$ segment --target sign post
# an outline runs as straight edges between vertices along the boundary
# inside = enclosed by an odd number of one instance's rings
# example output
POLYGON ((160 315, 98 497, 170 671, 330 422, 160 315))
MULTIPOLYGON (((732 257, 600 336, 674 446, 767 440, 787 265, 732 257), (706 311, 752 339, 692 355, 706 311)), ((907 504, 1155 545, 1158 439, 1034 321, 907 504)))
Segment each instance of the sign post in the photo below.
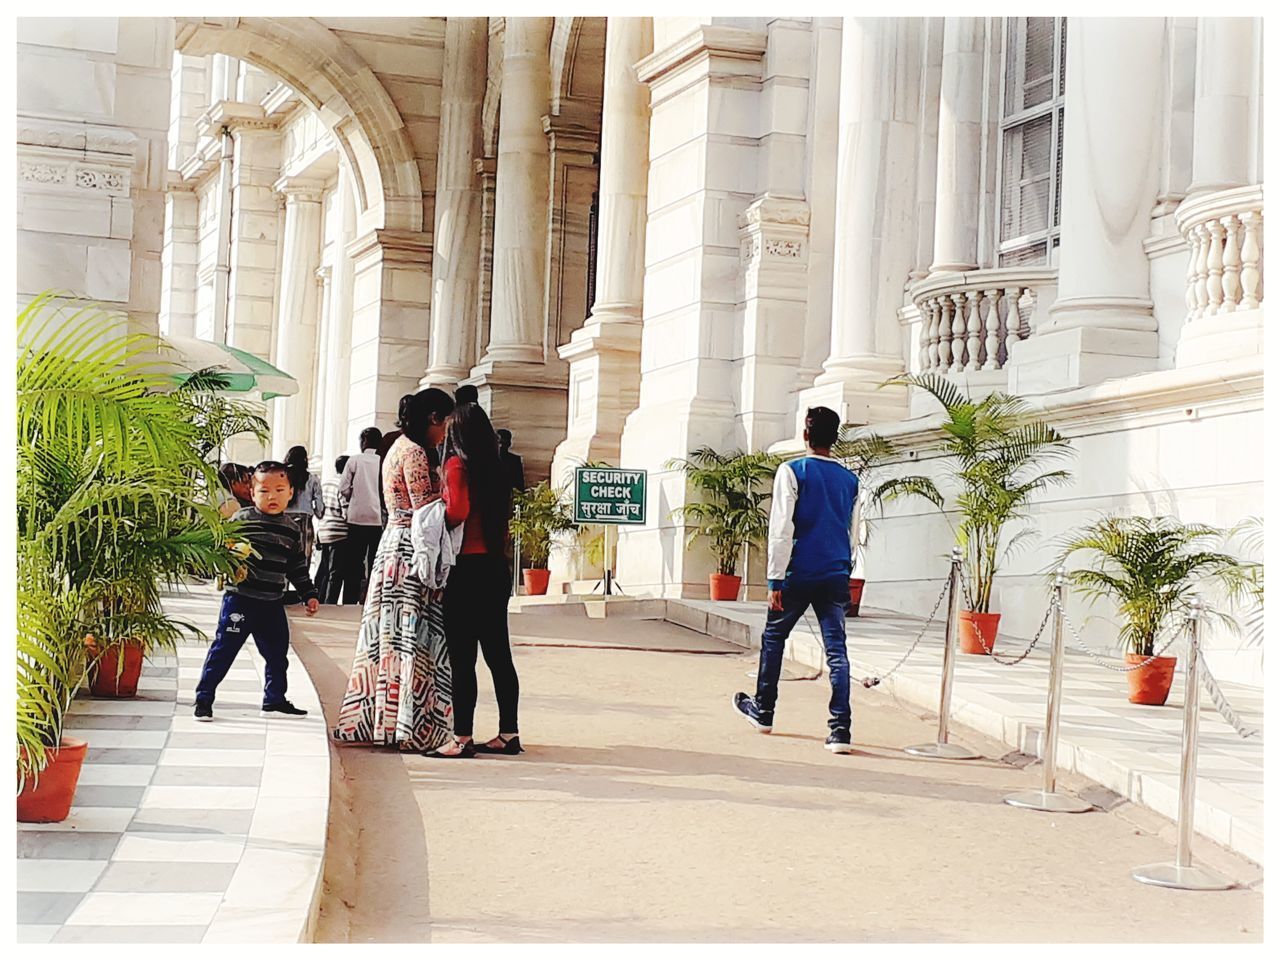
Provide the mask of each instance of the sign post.
POLYGON ((607 467, 577 467, 575 471, 574 494, 574 519, 576 523, 604 525, 605 529, 603 590, 606 597, 613 593, 614 580, 610 560, 610 528, 620 525, 640 525, 646 522, 647 471, 607 467))

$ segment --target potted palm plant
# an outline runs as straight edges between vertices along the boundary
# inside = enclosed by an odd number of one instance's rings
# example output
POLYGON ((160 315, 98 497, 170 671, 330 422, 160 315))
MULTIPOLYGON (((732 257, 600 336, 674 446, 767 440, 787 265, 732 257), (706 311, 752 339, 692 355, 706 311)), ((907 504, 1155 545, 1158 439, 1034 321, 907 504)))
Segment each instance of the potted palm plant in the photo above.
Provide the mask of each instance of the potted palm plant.
POLYGON ((70 806, 83 745, 62 740, 62 720, 95 651, 137 635, 174 639, 182 627, 164 616, 154 578, 158 555, 169 565, 231 571, 234 563, 224 544, 230 528, 197 495, 196 474, 209 471, 191 441, 193 427, 182 405, 140 366, 153 345, 149 337, 109 335, 120 320, 88 306, 67 314, 44 295, 24 309, 18 319, 17 417, 18 629, 17 633, 19 818, 44 821, 64 818, 70 806), (159 532, 156 542, 142 541, 159 532))
POLYGON ((190 425, 186 456, 171 465, 174 470, 164 478, 187 508, 171 500, 158 510, 156 502, 142 497, 121 521, 132 535, 108 546, 98 562, 106 577, 118 586, 103 602, 105 619, 114 626, 118 640, 94 638, 90 643, 89 685, 95 697, 124 698, 135 696, 144 659, 156 651, 172 649, 184 629, 190 629, 164 616, 160 604, 160 589, 174 586, 185 576, 202 577, 221 570, 222 551, 213 549, 213 527, 202 519, 210 468, 216 465, 217 454, 231 438, 247 433, 262 442, 269 436, 269 428, 257 404, 225 397, 226 378, 212 370, 198 371, 168 396, 175 402, 174 412, 190 425))
POLYGON ((550 574, 547 568, 553 539, 560 534, 575 530, 577 526, 561 489, 553 489, 546 480, 529 489, 514 494, 515 511, 511 523, 511 535, 519 538, 521 550, 528 558, 530 566, 523 571, 523 578, 527 592, 531 595, 546 595, 550 574))
POLYGON ((782 458, 768 453, 735 451, 723 455, 707 446, 690 453, 688 458, 669 461, 666 467, 682 469, 691 488, 702 495, 702 500, 688 503, 672 512, 673 517, 688 523, 690 541, 701 538, 708 542, 716 564, 716 572, 710 575, 710 596, 712 600, 736 600, 741 586, 738 567, 744 548, 762 543, 768 532, 768 503, 772 494, 769 484, 782 458))
MULTIPOLYGON (((1251 595, 1255 583, 1248 565, 1212 546, 1225 540, 1225 532, 1210 526, 1182 523, 1171 517, 1107 516, 1065 538, 1060 563, 1080 553, 1093 560, 1092 566, 1067 572, 1068 580, 1093 602, 1106 598, 1114 602, 1122 621, 1119 638, 1127 650, 1125 659, 1133 668, 1127 673, 1131 703, 1160 706, 1166 702, 1176 666, 1176 656, 1157 656, 1161 635, 1185 616, 1190 607, 1191 594, 1208 586, 1219 586, 1233 599, 1251 595)), ((1235 621, 1206 604, 1201 615, 1235 629, 1235 621)))
MULTIPOLYGON (((1032 415, 1024 399, 996 391, 976 402, 949 380, 936 374, 906 375, 889 381, 919 388, 934 398, 943 409, 942 436, 934 451, 945 459, 950 480, 955 488, 954 507, 961 521, 953 530, 963 554, 968 607, 960 612, 959 645, 962 653, 991 654, 994 649, 1001 614, 991 612, 993 585, 1002 564, 1035 531, 1027 527, 1006 539, 1005 530, 1013 520, 1025 518, 1032 497, 1052 486, 1069 483, 1071 475, 1066 469, 1048 469, 1049 465, 1073 455, 1069 442, 1047 423, 1032 415)), ((885 503, 904 496, 920 496, 942 511, 950 526, 944 496, 931 478, 915 475, 887 480, 876 492, 885 503)))
POLYGON ((877 434, 845 425, 839 440, 833 449, 832 454, 858 477, 859 485, 853 520, 853 549, 848 616, 858 616, 865 587, 865 562, 871 527, 870 511, 880 503, 881 489, 874 484, 876 468, 898 452, 890 441, 877 434))

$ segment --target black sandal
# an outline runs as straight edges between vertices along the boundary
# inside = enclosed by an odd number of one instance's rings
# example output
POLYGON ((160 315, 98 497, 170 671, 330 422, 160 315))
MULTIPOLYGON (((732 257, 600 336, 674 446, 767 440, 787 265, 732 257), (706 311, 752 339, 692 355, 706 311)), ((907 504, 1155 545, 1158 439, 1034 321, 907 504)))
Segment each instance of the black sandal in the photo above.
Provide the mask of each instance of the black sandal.
POLYGON ((436 750, 424 752, 423 755, 429 757, 447 759, 462 759, 475 757, 476 751, 476 746, 473 740, 463 741, 459 741, 455 739, 454 743, 458 744, 461 748, 458 753, 442 753, 438 747, 436 750))
POLYGON ((474 750, 478 753, 501 755, 517 755, 524 752, 518 734, 508 739, 499 734, 494 738, 501 742, 501 746, 493 746, 491 742, 476 744, 474 750))

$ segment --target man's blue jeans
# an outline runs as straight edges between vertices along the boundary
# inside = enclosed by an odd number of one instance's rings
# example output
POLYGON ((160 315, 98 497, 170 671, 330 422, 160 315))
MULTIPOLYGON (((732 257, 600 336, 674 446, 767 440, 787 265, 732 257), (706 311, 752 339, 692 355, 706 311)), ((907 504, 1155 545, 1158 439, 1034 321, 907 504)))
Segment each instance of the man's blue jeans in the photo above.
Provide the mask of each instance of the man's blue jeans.
POLYGON ((829 726, 831 730, 851 729, 850 672, 846 644, 845 621, 846 608, 849 601, 849 588, 847 578, 815 584, 788 585, 782 592, 782 611, 769 610, 763 634, 755 700, 762 711, 773 711, 776 703, 785 643, 792 630, 808 608, 812 607, 819 622, 832 689, 829 726))

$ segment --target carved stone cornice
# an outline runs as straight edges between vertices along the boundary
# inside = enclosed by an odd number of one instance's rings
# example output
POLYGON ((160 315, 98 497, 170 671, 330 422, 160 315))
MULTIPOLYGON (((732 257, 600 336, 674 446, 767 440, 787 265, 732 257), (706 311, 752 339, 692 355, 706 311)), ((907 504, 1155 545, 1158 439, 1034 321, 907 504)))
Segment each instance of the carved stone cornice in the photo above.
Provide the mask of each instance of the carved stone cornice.
POLYGON ((134 133, 124 129, 96 127, 86 124, 25 117, 20 117, 17 129, 17 144, 22 145, 116 155, 133 159, 139 139, 134 133))
POLYGON ((357 261, 377 256, 383 261, 399 264, 431 264, 432 244, 426 232, 392 229, 374 229, 352 240, 346 249, 347 255, 357 261))
POLYGON ((285 197, 286 203, 303 202, 321 202, 325 185, 324 181, 304 177, 292 176, 285 176, 278 179, 273 185, 273 190, 285 197))
POLYGON ((219 100, 198 118, 196 126, 198 136, 217 136, 223 128, 231 132, 248 131, 275 131, 282 120, 280 115, 268 116, 261 104, 219 100))
POLYGON ((567 151, 594 154, 599 150, 600 131, 573 117, 548 115, 542 117, 542 126, 552 151, 567 151))
POLYGON ((698 79, 709 75, 712 61, 717 65, 717 74, 724 78, 737 77, 758 82, 762 75, 762 61, 767 45, 767 35, 762 32, 722 26, 702 25, 680 39, 640 61, 635 68, 638 81, 653 86, 670 82, 683 74, 691 74, 690 79, 698 79))

